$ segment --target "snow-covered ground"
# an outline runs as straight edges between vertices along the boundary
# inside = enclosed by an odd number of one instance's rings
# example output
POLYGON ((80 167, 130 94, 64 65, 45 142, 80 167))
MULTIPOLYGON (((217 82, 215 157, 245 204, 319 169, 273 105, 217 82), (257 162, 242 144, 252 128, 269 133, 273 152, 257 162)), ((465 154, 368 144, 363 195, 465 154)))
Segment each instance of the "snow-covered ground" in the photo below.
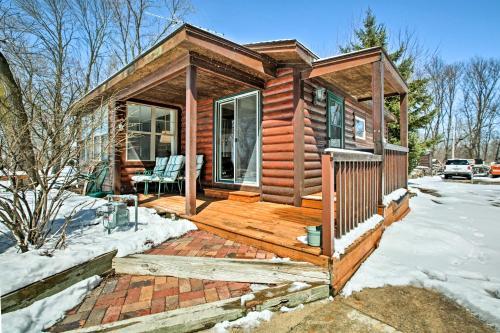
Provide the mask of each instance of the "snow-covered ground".
POLYGON ((439 177, 425 177, 410 181, 410 186, 418 195, 410 200, 411 212, 402 222, 391 225, 384 234, 379 247, 365 262, 345 287, 343 293, 347 295, 367 287, 372 288, 388 285, 412 285, 437 289, 466 307, 486 321, 500 329, 500 185, 482 185, 444 181, 439 177))
POLYGON ((4 332, 40 332, 44 329, 48 328, 54 324, 64 316, 66 311, 78 305, 88 293, 100 283, 101 279, 99 276, 94 276, 79 282, 64 290, 56 294, 38 301, 27 307, 14 312, 3 314, 1 317, 1 330, 4 332))
MULTIPOLYGON (((191 230, 195 230, 197 226, 186 220, 174 220, 163 218, 156 214, 155 210, 140 207, 138 215, 139 228, 135 233, 133 224, 126 228, 113 230, 109 235, 95 215, 96 208, 106 203, 106 200, 92 198, 74 194, 69 197, 57 217, 56 226, 62 224, 64 215, 71 211, 75 206, 82 205, 83 209, 78 213, 67 232, 67 245, 64 249, 56 250, 49 256, 42 254, 53 247, 54 240, 50 240, 42 249, 30 251, 26 253, 19 253, 13 243, 0 236, 0 266, 2 270, 0 277, 0 291, 2 295, 86 261, 114 249, 118 250, 117 256, 124 256, 134 253, 142 252, 170 238, 178 237, 191 230)), ((130 220, 134 221, 135 216, 134 208, 129 206, 130 214, 130 220)), ((0 223, 0 231, 7 232, 6 228, 0 223)))

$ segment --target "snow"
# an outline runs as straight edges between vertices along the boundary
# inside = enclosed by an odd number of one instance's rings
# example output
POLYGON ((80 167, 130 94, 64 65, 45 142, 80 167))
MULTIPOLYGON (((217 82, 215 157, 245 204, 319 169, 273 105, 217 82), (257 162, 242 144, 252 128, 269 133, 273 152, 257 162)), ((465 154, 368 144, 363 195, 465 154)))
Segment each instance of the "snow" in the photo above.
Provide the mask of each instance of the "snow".
POLYGON ((284 258, 274 257, 270 259, 270 262, 275 263, 286 263, 290 262, 290 258, 284 258))
POLYGON ((302 243, 307 245, 308 243, 307 239, 307 235, 301 235, 303 236, 299 236, 295 238, 302 243))
POLYGON ((440 177, 425 177, 410 181, 410 187, 414 188, 418 195, 410 200, 411 213, 402 222, 393 224, 385 231, 378 249, 368 258, 344 288, 343 294, 347 295, 365 288, 374 288, 386 285, 411 285, 436 289, 472 311, 484 320, 500 328, 500 238, 500 221, 498 217, 500 202, 500 186, 443 181, 440 177))
POLYGON ((250 301, 254 299, 255 299, 255 295, 251 293, 250 294, 246 294, 242 296, 241 295, 240 301, 241 299, 241 306, 245 306, 246 302, 250 301))
POLYGON ((260 312, 256 311, 250 312, 244 317, 238 319, 234 321, 228 322, 230 321, 224 321, 215 325, 213 331, 220 333, 224 333, 229 331, 227 330, 233 327, 240 328, 244 331, 248 331, 255 328, 259 326, 261 322, 270 320, 273 314, 270 310, 264 310, 260 312))
POLYGON ((407 190, 404 188, 400 188, 395 190, 389 194, 383 197, 383 204, 386 206, 392 202, 393 201, 397 201, 407 193, 407 190))
POLYGON ((283 305, 280 309, 280 312, 286 313, 293 312, 297 310, 300 310, 304 308, 304 306, 303 304, 299 304, 298 306, 291 308, 284 306, 283 305))
POLYGON ((270 287, 266 284, 260 284, 254 283, 250 285, 250 290, 253 292, 257 292, 266 289, 267 289, 270 287))
POLYGON ((100 283, 101 279, 99 276, 94 276, 82 281, 81 281, 62 291, 56 294, 35 302, 29 306, 13 312, 2 314, 1 318, 2 320, 1 327, 4 332, 40 332, 44 329, 48 328, 54 324, 65 315, 65 312, 71 309, 80 303, 87 294, 100 283))
MULTIPOLYGON (((25 253, 19 253, 11 242, 5 249, 4 240, 0 235, 0 264, 2 271, 0 278, 0 292, 4 294, 57 273, 107 252, 117 249, 117 256, 122 257, 130 254, 142 252, 170 238, 178 237, 191 230, 195 230, 197 226, 186 220, 173 220, 161 217, 152 209, 139 207, 138 214, 139 230, 135 233, 133 223, 128 227, 114 230, 109 235, 95 215, 96 208, 106 203, 106 200, 92 198, 71 193, 64 205, 56 218, 55 226, 60 225, 63 221, 65 215, 71 212, 73 208, 80 205, 83 209, 77 214, 67 232, 67 245, 65 249, 55 250, 50 257, 42 254, 53 248, 55 239, 51 239, 39 250, 34 249, 25 253)), ((129 207, 131 221, 135 221, 135 207, 129 207)), ((6 232, 5 227, 0 223, 0 231, 6 232)))
POLYGON ((375 228, 383 221, 383 216, 376 214, 370 218, 353 229, 339 239, 335 239, 334 244, 334 257, 339 258, 349 247, 352 244, 360 237, 367 232, 375 228))
POLYGON ((305 289, 311 286, 311 285, 308 284, 303 282, 293 282, 289 288, 286 290, 289 292, 293 292, 305 289))

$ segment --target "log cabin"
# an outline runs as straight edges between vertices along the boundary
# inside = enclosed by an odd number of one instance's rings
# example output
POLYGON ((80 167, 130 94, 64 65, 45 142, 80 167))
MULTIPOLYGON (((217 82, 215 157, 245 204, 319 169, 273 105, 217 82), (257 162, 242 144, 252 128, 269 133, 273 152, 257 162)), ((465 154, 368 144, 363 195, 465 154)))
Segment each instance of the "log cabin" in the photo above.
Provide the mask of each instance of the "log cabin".
POLYGON ((141 196, 142 204, 166 212, 173 212, 195 222, 199 228, 288 257, 332 268, 332 284, 337 291, 375 247, 385 227, 408 212, 408 195, 390 195, 407 188, 408 120, 407 115, 408 87, 395 66, 382 48, 371 48, 321 59, 297 40, 268 41, 242 45, 188 24, 184 24, 164 39, 87 94, 81 101, 87 105, 106 105, 107 133, 117 141, 105 153, 110 168, 109 187, 116 193, 130 193, 135 191, 130 179, 136 172, 152 168, 156 157, 185 154, 185 193, 141 196), (384 221, 360 234, 352 244, 339 252, 334 244, 379 214, 384 221), (321 226, 321 247, 311 247, 298 240, 308 226, 321 226), (388 144, 387 124, 398 121, 400 129, 399 145, 388 144), (399 120, 384 108, 385 97, 400 98, 399 120), (199 185, 196 178, 196 154, 205 156, 199 185), (160 139, 165 130, 170 138, 166 144, 160 139), (117 124, 125 120, 125 126, 117 124))

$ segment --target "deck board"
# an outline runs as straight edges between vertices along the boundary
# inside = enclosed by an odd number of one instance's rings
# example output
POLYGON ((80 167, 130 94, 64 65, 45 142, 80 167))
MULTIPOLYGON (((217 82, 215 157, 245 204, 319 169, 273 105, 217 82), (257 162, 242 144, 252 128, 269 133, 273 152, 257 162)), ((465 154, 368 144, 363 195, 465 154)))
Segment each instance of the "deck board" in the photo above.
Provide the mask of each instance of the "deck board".
POLYGON ((160 212, 173 213, 192 221, 200 228, 217 234, 224 237, 274 252, 281 256, 287 256, 291 258, 310 262, 321 265, 328 265, 328 257, 322 256, 320 247, 311 247, 298 241, 297 237, 306 234, 305 226, 321 225, 321 210, 264 202, 244 202, 200 196, 196 200, 197 210, 197 215, 191 216, 185 216, 185 200, 183 196, 177 195, 166 195, 159 198, 153 195, 146 196, 140 195, 140 206, 154 208, 160 212))

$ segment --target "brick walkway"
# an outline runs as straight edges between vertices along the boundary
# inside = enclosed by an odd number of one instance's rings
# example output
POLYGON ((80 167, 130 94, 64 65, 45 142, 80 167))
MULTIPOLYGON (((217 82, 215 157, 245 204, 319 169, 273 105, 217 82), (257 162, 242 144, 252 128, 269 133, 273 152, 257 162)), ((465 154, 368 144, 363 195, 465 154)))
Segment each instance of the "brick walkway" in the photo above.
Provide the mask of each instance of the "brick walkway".
MULTIPOLYGON (((108 278, 99 285, 80 305, 68 312, 65 318, 50 330, 54 332, 60 332, 81 327, 87 327, 145 315, 236 297, 250 292, 250 284, 230 282, 179 278, 164 276, 160 277, 127 275, 121 275, 108 278)), ((150 254, 155 254, 185 256, 197 256, 223 258, 273 258, 274 254, 225 239, 203 231, 192 231, 178 239, 170 240, 146 252, 150 254)))

